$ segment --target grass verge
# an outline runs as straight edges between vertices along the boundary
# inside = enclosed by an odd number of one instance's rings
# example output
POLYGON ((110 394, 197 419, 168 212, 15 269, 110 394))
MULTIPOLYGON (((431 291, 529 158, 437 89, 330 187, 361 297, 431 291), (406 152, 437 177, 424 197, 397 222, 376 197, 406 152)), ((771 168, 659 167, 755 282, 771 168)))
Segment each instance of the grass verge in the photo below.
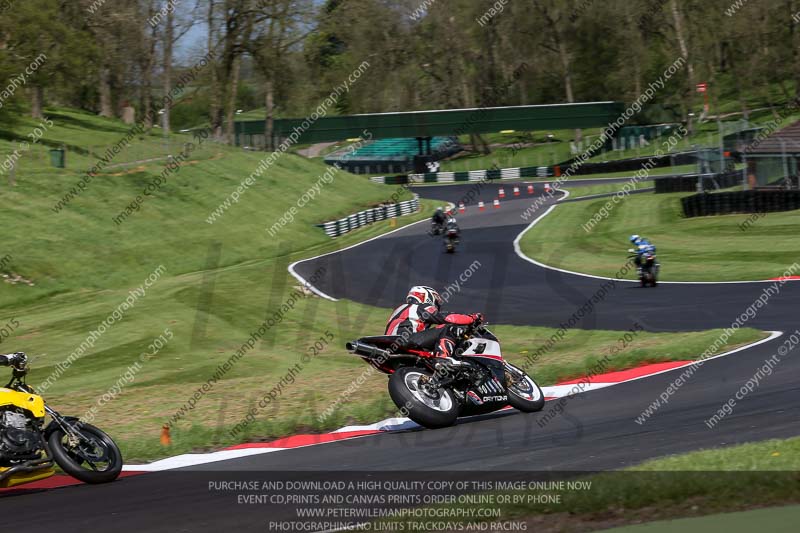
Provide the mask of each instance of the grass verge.
MULTIPOLYGON (((662 280, 707 281, 768 279, 784 274, 800 254, 800 241, 796 237, 796 229, 800 219, 800 211, 769 213, 742 229, 743 225, 752 215, 747 214, 689 218, 682 217, 680 199, 686 193, 632 195, 613 205, 607 217, 602 219, 588 231, 584 229, 609 201, 607 197, 561 205, 525 234, 521 242, 522 251, 530 257, 556 267, 599 275, 614 276, 629 245, 627 239, 630 234, 641 234, 657 245, 662 280)), ((635 272, 631 272, 629 278, 633 279, 635 272)))
MULTIPOLYGON (((497 503, 490 506, 499 510, 502 518, 491 521, 515 525, 521 530, 549 532, 564 531, 589 531, 656 520, 711 515, 718 513, 784 505, 800 502, 800 438, 769 440, 723 448, 704 450, 649 461, 629 469, 592 475, 557 474, 547 479, 554 480, 568 479, 573 485, 563 484, 539 485, 540 490, 526 490, 494 492, 496 503, 501 494, 515 496, 518 503, 497 503)), ((487 506, 465 503, 459 509, 476 509, 487 506)))
POLYGON ((651 522, 636 525, 624 526, 610 530, 616 533, 670 533, 678 531, 715 531, 729 533, 748 533, 757 529, 765 529, 773 533, 794 533, 800 520, 800 506, 793 505, 738 512, 710 515, 697 518, 686 518, 674 520, 651 522))
POLYGON ((571 186, 568 181, 563 188, 570 191, 569 199, 578 199, 589 196, 614 193, 623 190, 636 190, 654 187, 653 181, 637 181, 639 182, 621 183, 610 183, 594 185, 589 185, 571 186))

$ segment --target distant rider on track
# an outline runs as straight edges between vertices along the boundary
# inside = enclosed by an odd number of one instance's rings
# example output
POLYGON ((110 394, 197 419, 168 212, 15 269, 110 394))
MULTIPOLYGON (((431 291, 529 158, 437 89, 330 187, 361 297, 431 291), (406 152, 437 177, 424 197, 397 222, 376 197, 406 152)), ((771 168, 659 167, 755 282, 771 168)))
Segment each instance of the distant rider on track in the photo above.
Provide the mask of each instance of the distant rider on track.
POLYGON ((434 235, 442 233, 444 229, 445 223, 447 222, 448 218, 442 207, 437 207, 437 208, 432 217, 432 228, 431 233, 434 235))
POLYGON ((445 224, 445 230, 449 231, 450 229, 455 230, 459 235, 460 233, 460 229, 458 225, 455 217, 451 216, 452 217, 448 217, 447 221, 445 224))
POLYGON ((634 247, 630 251, 636 254, 634 262, 638 269, 641 270, 643 256, 648 253, 654 255, 656 254, 656 247, 645 238, 641 237, 637 234, 633 234, 629 239, 634 247))
POLYGON ((440 308, 443 299, 435 289, 425 286, 415 286, 410 289, 405 303, 396 308, 391 315, 385 331, 385 335, 400 335, 404 340, 404 348, 431 350, 448 367, 460 366, 460 362, 452 358, 456 345, 456 339, 460 336, 462 327, 483 322, 483 315, 479 313, 468 315, 443 312, 440 308))

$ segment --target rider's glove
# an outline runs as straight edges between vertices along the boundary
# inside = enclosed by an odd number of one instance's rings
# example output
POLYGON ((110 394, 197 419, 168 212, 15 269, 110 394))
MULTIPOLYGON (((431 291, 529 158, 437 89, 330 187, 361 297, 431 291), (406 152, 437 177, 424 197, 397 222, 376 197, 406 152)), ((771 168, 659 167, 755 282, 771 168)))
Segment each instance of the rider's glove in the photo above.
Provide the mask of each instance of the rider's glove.
POLYGON ((452 357, 446 356, 441 357, 436 357, 436 366, 437 370, 443 371, 455 369, 465 365, 465 363, 456 359, 452 357))
POLYGON ((475 325, 479 325, 484 322, 484 315, 481 313, 475 313, 471 315, 469 315, 473 318, 473 322, 475 325))

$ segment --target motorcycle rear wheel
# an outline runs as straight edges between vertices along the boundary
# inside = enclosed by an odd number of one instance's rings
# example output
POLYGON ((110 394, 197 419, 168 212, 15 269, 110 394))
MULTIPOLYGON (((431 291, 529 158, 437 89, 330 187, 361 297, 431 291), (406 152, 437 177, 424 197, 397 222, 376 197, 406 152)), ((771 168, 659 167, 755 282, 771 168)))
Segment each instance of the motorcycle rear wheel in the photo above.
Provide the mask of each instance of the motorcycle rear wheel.
POLYGON ((93 484, 105 483, 113 481, 118 477, 122 469, 123 463, 122 455, 116 443, 104 432, 98 428, 89 424, 82 424, 78 427, 72 426, 87 440, 83 440, 75 446, 71 445, 69 436, 60 427, 49 436, 48 443, 55 461, 66 473, 75 478, 86 483, 93 484), (101 470, 97 468, 97 463, 104 463, 101 470))
POLYGON ((506 362, 510 368, 523 375, 515 381, 513 373, 506 371, 507 391, 509 404, 520 411, 528 413, 540 411, 544 406, 545 401, 543 392, 536 382, 523 371, 517 367, 506 362))
POLYGON ((449 389, 441 388, 437 390, 438 397, 432 396, 424 390, 419 382, 421 378, 430 378, 433 373, 424 369, 413 367, 401 367, 394 372, 389 380, 388 387, 390 395, 395 404, 412 420, 425 427, 433 429, 451 426, 456 420, 460 411, 460 406, 449 389))

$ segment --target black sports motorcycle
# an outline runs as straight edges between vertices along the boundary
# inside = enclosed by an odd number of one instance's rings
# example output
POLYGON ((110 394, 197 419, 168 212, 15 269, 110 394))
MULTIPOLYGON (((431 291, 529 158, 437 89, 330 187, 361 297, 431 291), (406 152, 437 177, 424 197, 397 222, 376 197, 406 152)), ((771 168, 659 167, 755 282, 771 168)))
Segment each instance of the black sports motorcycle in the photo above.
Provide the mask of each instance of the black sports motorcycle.
POLYGON ((364 337, 346 344, 346 349, 389 376, 388 388, 391 397, 402 413, 421 425, 430 428, 446 427, 453 424, 458 417, 493 412, 510 405, 523 412, 536 412, 544 407, 544 396, 541 389, 529 375, 503 358, 498 340, 489 330, 482 326, 469 326, 463 328, 455 358, 460 364, 456 366, 446 366, 431 352, 405 348, 400 336, 380 336, 364 337))

